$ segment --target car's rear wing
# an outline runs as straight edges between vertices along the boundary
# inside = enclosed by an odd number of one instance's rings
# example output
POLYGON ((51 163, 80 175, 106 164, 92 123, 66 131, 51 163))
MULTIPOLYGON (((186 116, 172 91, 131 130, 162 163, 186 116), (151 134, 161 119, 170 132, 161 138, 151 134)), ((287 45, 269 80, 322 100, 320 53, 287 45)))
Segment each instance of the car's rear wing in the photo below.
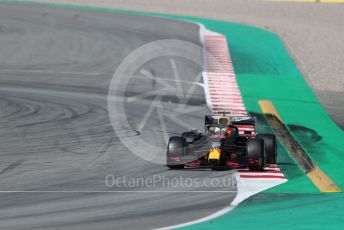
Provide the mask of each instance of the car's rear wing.
POLYGON ((251 137, 255 136, 256 134, 256 129, 255 127, 256 123, 256 119, 255 117, 247 116, 233 116, 233 117, 228 113, 224 113, 222 114, 210 115, 206 115, 205 118, 205 126, 212 124, 218 124, 218 120, 221 118, 226 117, 231 120, 232 125, 234 125, 238 127, 239 133, 240 136, 251 137))
POLYGON ((218 112, 217 114, 209 115, 205 115, 205 125, 214 124, 218 124, 218 120, 221 118, 229 118, 227 119, 231 120, 231 117, 229 112, 218 112))

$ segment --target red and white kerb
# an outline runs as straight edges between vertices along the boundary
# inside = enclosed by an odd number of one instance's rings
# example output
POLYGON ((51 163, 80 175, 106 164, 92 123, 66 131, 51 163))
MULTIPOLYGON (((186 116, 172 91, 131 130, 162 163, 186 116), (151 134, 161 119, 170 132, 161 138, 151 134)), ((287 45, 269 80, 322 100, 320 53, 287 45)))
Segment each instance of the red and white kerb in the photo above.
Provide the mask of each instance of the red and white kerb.
POLYGON ((208 99, 208 103, 211 108, 213 114, 216 114, 220 112, 230 112, 234 116, 245 116, 247 113, 236 79, 227 43, 227 38, 223 35, 206 30, 204 36, 204 42, 205 56, 204 54, 205 64, 204 80, 209 92, 208 99))

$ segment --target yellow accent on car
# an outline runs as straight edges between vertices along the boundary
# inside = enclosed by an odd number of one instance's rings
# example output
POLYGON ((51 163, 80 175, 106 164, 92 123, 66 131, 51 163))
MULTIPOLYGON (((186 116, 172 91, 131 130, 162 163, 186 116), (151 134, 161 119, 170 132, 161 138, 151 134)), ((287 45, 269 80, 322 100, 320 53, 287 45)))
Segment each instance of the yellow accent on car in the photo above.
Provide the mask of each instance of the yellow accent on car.
POLYGON ((220 159, 220 155, 221 155, 219 150, 215 149, 214 149, 210 151, 209 155, 208 160, 218 160, 220 159))

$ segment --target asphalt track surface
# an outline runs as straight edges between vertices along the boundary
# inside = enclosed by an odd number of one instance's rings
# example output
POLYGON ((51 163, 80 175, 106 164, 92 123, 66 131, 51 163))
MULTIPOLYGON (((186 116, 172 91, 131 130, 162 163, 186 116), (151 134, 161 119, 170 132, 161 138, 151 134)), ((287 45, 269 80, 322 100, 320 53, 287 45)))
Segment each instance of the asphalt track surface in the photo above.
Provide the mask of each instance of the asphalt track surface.
MULTIPOLYGON (((114 71, 127 55, 137 48, 149 42, 161 39, 179 39, 200 45, 198 27, 192 24, 157 18, 99 12, 90 12, 68 9, 0 4, 0 147, 1 151, 0 168, 0 229, 149 229, 181 223, 206 216, 228 205, 235 196, 235 187, 221 188, 234 192, 218 193, 197 192, 205 189, 180 187, 166 188, 159 184, 153 188, 138 186, 133 188, 107 187, 105 181, 106 175, 131 178, 151 178, 155 175, 176 178, 183 176, 201 179, 208 178, 229 178, 230 172, 213 172, 205 170, 183 171, 171 171, 162 166, 145 161, 133 154, 123 145, 111 126, 107 109, 107 98, 108 88, 114 71)), ((173 72, 170 67, 171 58, 162 58, 146 65, 153 77, 149 80, 138 80, 140 88, 135 80, 125 87, 125 96, 140 95, 140 89, 151 90, 161 87, 153 79, 158 78, 174 83, 173 72)), ((169 102, 163 105, 173 107, 177 103, 183 103, 187 106, 198 105, 198 112, 183 117, 184 121, 202 129, 203 115, 209 112, 205 105, 203 89, 197 86, 188 101, 178 100, 178 92, 167 92, 165 99, 169 102)), ((173 57, 185 91, 190 88, 193 80, 201 68, 178 57, 173 57)), ((154 117, 144 128, 154 135, 146 137, 157 144, 165 145, 160 137, 163 131, 154 117)), ((145 103, 149 105, 153 99, 149 97, 139 106, 129 106, 126 111, 129 117, 140 118, 146 113, 145 103)), ((121 138, 141 134, 134 130, 124 131, 121 138)), ((169 135, 179 131, 178 125, 174 125, 169 135)))
POLYGON ((311 87, 326 110, 335 122, 343 129, 344 127, 344 113, 343 109, 344 97, 344 77, 343 79, 344 65, 342 64, 344 57, 344 49, 343 42, 344 32, 343 28, 344 14, 344 4, 301 3, 285 2, 278 2, 258 0, 191 0, 187 1, 181 0, 166 1, 156 0, 135 0, 131 1, 121 0, 104 0, 100 1, 80 0, 36 0, 40 2, 54 2, 84 5, 91 5, 101 7, 109 7, 119 9, 127 9, 140 11, 166 13, 179 15, 194 16, 241 23, 254 26, 276 32, 281 38, 311 87))

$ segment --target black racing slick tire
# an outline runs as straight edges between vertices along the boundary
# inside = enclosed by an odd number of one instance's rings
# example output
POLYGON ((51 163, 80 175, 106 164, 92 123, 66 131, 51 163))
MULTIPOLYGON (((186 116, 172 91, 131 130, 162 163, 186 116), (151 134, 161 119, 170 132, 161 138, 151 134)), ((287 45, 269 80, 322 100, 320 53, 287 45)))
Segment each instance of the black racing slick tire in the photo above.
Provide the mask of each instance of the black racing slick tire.
POLYGON ((182 157, 185 155, 186 151, 187 142, 185 138, 184 137, 174 136, 172 137, 170 137, 167 148, 167 167, 169 167, 171 169, 182 169, 184 168, 184 164, 182 160, 182 157), (176 159, 180 159, 179 163, 176 159))
POLYGON ((266 159, 264 141, 261 139, 253 138, 255 139, 248 139, 246 147, 247 153, 247 165, 250 171, 251 170, 264 170, 265 166, 265 161, 266 159))
POLYGON ((266 157, 266 163, 269 164, 276 164, 277 160, 277 144, 275 135, 271 134, 259 134, 255 137, 261 139, 264 141, 266 157))

